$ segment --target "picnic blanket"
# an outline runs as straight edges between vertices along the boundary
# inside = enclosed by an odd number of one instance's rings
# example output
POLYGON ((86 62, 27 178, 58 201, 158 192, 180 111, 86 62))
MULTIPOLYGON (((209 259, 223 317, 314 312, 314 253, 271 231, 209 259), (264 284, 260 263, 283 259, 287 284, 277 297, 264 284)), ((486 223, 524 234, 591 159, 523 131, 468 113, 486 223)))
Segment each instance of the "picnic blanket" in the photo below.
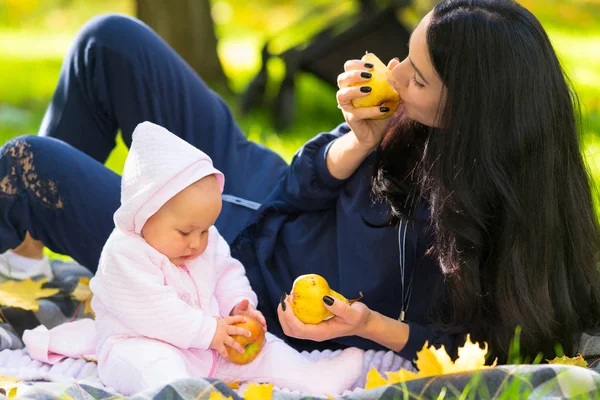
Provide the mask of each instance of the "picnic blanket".
MULTIPOLYGON (((471 398, 526 398, 530 399, 555 398, 600 398, 600 373, 594 368, 599 368, 600 350, 600 335, 596 332, 589 332, 583 336, 580 351, 588 361, 592 361, 589 368, 558 365, 538 365, 502 366, 480 371, 419 379, 370 390, 364 390, 367 372, 372 366, 381 373, 403 369, 414 370, 412 364, 390 351, 366 351, 363 362, 363 373, 356 383, 353 391, 344 393, 343 399, 407 398, 459 398, 461 394, 471 398)), ((115 391, 103 385, 98 377, 96 363, 80 359, 67 358, 53 365, 31 360, 21 340, 23 330, 35 328, 40 323, 49 329, 62 323, 82 316, 77 303, 64 295, 41 300, 40 311, 34 312, 2 308, 10 323, 0 323, 0 375, 15 377, 23 381, 18 390, 18 398, 45 399, 107 399, 116 395, 115 391)), ((247 384, 236 390, 217 380, 189 378, 128 398, 135 399, 209 399, 212 392, 218 392, 226 398, 241 399, 247 384)), ((89 272, 76 264, 53 261, 54 278, 48 285, 62 288, 67 291, 73 289, 80 277, 92 276, 89 272)), ((305 398, 302 394, 284 389, 274 388, 273 399, 291 400, 305 398)), ((335 355, 334 351, 304 352, 305 356, 314 360, 335 355)))
MULTIPOLYGON (((522 366, 503 366, 476 372, 418 379, 399 384, 368 390, 357 389, 339 398, 357 400, 403 398, 436 399, 441 398, 448 399, 461 398, 476 398, 541 399, 572 399, 576 398, 595 399, 600 395, 600 374, 593 370, 580 367, 560 365, 550 366, 536 366, 524 365, 522 366)), ((18 398, 23 399, 51 399, 56 400, 71 399, 82 400, 115 398, 113 392, 96 384, 89 376, 78 380, 58 380, 59 371, 31 375, 32 383, 18 389, 18 398)), ((177 381, 162 387, 128 397, 128 399, 180 400, 210 400, 212 392, 220 393, 225 398, 242 399, 246 384, 235 391, 223 382, 209 379, 191 378, 177 381)), ((291 400, 308 398, 299 393, 294 393, 284 390, 274 390, 272 400, 291 400)), ((74 368, 76 362, 72 361, 70 367, 72 371, 79 368, 74 368)), ((11 370, 0 366, 0 373, 11 370)), ((90 363, 84 363, 81 373, 90 363)))

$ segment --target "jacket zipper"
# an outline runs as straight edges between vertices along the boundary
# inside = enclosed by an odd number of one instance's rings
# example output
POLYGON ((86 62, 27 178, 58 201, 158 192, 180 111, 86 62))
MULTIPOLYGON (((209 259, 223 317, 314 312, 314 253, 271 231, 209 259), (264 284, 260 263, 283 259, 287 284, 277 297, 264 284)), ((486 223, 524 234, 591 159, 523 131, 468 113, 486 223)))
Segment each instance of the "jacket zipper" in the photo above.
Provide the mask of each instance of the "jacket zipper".
MULTIPOLYGON (((194 286, 196 293, 198 304, 200 308, 201 306, 200 296, 199 293, 198 288, 195 281, 186 265, 182 263, 181 267, 187 274, 194 286)), ((211 349, 210 349, 212 356, 213 360, 211 368, 208 375, 208 378, 213 378, 215 371, 217 366, 218 360, 217 352, 215 350, 211 349)))

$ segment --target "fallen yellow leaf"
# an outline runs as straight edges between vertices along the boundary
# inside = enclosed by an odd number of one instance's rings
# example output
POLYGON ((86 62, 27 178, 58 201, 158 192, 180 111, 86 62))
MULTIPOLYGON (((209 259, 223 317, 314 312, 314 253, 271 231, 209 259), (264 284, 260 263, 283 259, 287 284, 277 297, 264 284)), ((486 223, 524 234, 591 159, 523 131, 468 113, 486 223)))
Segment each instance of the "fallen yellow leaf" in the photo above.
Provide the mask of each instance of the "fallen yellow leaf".
POLYGON ((91 302, 93 295, 91 290, 89 286, 90 278, 80 278, 75 288, 71 294, 71 297, 80 302, 83 302, 85 306, 84 309, 84 314, 92 315, 92 317, 96 317, 91 307, 91 302))
POLYGON ((59 289, 51 288, 53 289, 40 287, 47 281, 45 279, 36 281, 32 281, 30 277, 27 280, 21 281, 10 280, 0 284, 0 304, 5 306, 19 308, 26 310, 34 311, 34 312, 39 310, 39 303, 38 299, 51 296, 59 293, 59 289))
POLYGON ((366 382, 365 389, 367 390, 387 385, 388 383, 386 379, 380 374, 376 368, 372 367, 371 368, 367 374, 366 378, 366 382))
POLYGON ((15 398, 17 394, 17 387, 21 381, 19 378, 8 376, 0 375, 0 392, 9 398, 15 398))
POLYGON ((209 400, 233 400, 232 397, 223 397, 225 396, 221 393, 216 391, 212 391, 210 394, 209 400))
POLYGON ((272 399, 273 384, 262 384, 250 383, 247 388, 244 392, 243 397, 246 400, 268 400, 272 399))
POLYGON ((239 381, 236 381, 232 382, 225 382, 228 387, 235 390, 239 389, 240 385, 240 383, 239 381))
POLYGON ((417 352, 417 358, 415 362, 419 372, 413 372, 401 369, 395 372, 386 372, 387 379, 382 376, 375 368, 371 368, 368 374, 365 389, 370 389, 391 384, 399 383, 415 379, 454 373, 459 372, 471 371, 496 366, 496 361, 490 366, 485 365, 486 357, 488 350, 488 346, 485 342, 483 350, 476 341, 474 344, 470 339, 470 335, 467 335, 465 345, 458 348, 458 358, 454 363, 443 346, 437 349, 426 342, 421 350, 417 352))
POLYGON ((96 363, 98 362, 97 357, 85 355, 83 355, 82 358, 84 360, 87 362, 91 362, 96 363))
POLYGON ((471 342, 470 335, 468 335, 464 346, 458 348, 458 357, 454 364, 454 372, 462 372, 476 370, 496 366, 497 358, 491 366, 485 366, 487 351, 488 353, 488 344, 484 342, 484 349, 481 348, 478 343, 471 342))
POLYGON ((418 372, 413 372, 402 369, 398 370, 400 371, 394 372, 386 372, 387 380, 387 384, 393 384, 407 381, 422 377, 418 372))
POLYGON ((551 360, 547 360, 549 364, 556 364, 571 365, 583 367, 588 367, 588 365, 584 358, 583 358, 581 354, 580 354, 575 357, 568 357, 563 355, 562 357, 555 357, 555 358, 551 360))
POLYGON ((417 358, 415 361, 416 366, 419 371, 418 377, 425 377, 446 374, 452 372, 453 364, 443 345, 438 350, 433 346, 428 346, 428 342, 426 342, 421 351, 417 352, 417 358))

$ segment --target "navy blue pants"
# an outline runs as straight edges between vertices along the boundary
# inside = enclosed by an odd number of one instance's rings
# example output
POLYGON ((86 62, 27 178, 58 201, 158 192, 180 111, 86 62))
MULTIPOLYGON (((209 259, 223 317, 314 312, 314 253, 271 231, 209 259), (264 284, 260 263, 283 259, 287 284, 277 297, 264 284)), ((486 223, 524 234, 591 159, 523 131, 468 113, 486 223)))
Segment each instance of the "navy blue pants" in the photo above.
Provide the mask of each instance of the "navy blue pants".
MULTIPOLYGON (((174 51, 149 28, 133 18, 115 15, 94 18, 82 28, 63 64, 58 85, 39 132, 40 136, 22 136, 7 143, 0 150, 0 253, 17 246, 23 241, 26 231, 55 252, 69 255, 92 271, 96 270, 100 252, 113 227, 113 214, 120 205, 120 177, 102 165, 115 145, 116 131, 121 130, 125 143, 130 146, 132 132, 139 122, 150 121, 163 126, 209 155, 217 168, 225 174, 224 193, 261 203, 288 166, 280 156, 261 145, 248 141, 234 121, 228 107, 174 51)), ((255 212, 248 208, 224 202, 222 213, 215 225, 230 244, 255 212)))

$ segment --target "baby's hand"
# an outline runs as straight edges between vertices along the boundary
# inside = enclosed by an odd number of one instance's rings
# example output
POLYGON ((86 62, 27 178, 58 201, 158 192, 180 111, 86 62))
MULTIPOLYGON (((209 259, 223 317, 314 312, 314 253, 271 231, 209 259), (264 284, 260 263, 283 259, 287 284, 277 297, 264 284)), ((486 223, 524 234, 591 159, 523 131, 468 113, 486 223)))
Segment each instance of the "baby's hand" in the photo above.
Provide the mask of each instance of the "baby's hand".
POLYGON ((245 322, 245 317, 240 315, 236 316, 229 316, 222 319, 217 317, 217 327, 209 348, 216 350, 224 359, 228 359, 227 347, 230 347, 243 354, 244 352, 244 347, 233 338, 234 335, 251 337, 251 333, 249 330, 233 326, 235 323, 245 322))
POLYGON ((254 307, 247 299, 245 299, 236 304, 229 315, 238 315, 249 316, 257 320, 262 326, 265 333, 267 330, 266 320, 261 312, 254 307))

